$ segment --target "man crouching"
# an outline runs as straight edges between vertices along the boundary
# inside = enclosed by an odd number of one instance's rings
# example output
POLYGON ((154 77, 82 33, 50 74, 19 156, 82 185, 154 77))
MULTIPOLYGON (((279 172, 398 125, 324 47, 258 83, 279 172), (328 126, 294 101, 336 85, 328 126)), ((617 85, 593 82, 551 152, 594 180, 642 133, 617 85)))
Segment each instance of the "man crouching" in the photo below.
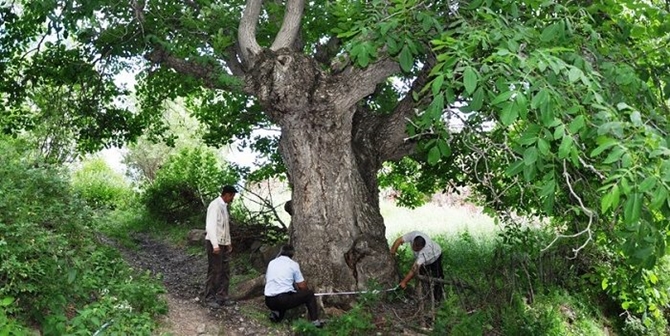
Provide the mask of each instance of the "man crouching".
POLYGON ((318 319, 317 303, 313 291, 308 289, 298 263, 292 260, 294 253, 294 249, 292 245, 283 245, 277 258, 273 259, 268 265, 266 273, 266 282, 264 292, 266 306, 272 310, 270 318, 273 322, 280 322, 288 309, 294 308, 303 304, 307 307, 309 320, 317 327, 321 327, 322 323, 318 319))

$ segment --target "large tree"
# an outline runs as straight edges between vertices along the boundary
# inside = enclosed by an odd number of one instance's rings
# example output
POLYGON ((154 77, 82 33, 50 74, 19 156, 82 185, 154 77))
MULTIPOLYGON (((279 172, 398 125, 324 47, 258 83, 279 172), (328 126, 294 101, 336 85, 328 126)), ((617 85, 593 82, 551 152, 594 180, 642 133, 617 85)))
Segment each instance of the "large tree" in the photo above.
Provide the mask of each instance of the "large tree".
POLYGON ((321 290, 344 290, 364 287, 372 278, 385 283, 397 281, 379 208, 379 170, 386 164, 384 179, 417 191, 432 191, 450 184, 469 184, 482 195, 486 207, 503 214, 511 210, 556 218, 556 223, 570 223, 563 235, 577 238, 576 251, 600 231, 607 241, 620 243, 625 254, 648 268, 665 252, 667 220, 670 216, 670 159, 668 128, 668 35, 667 4, 660 1, 589 1, 581 3, 550 1, 442 1, 386 0, 357 1, 169 0, 120 2, 108 0, 17 1, 3 5, 0 56, 3 62, 2 96, 12 117, 3 120, 10 132, 23 124, 20 109, 30 100, 29 89, 50 79, 76 84, 102 98, 81 114, 99 121, 98 139, 132 139, 139 131, 157 123, 164 101, 186 96, 196 117, 208 125, 207 140, 221 144, 250 137, 254 128, 274 125, 282 129, 279 139, 257 138, 257 147, 282 162, 271 162, 271 172, 288 174, 293 193, 295 244, 306 275, 321 290), (109 85, 115 73, 130 68, 139 69, 137 93, 141 98, 140 111, 126 111, 109 98, 124 93, 109 85), (79 69, 94 70, 97 76, 83 76, 79 69))

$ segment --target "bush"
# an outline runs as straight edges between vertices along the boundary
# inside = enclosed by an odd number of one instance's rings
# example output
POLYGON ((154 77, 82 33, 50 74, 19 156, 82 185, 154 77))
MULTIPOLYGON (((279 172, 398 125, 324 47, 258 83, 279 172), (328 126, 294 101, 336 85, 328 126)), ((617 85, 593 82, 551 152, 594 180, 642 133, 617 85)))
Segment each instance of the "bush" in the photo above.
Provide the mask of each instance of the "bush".
POLYGON ((109 167, 102 158, 94 158, 83 162, 82 167, 74 172, 72 176, 72 184, 74 191, 80 195, 89 205, 95 208, 107 208, 112 209, 123 206, 132 193, 129 184, 122 175, 117 173, 109 167))
POLYGON ((40 326, 44 335, 91 335, 108 320, 115 319, 113 329, 129 331, 136 335, 149 335, 155 324, 153 317, 166 311, 165 303, 157 296, 164 291, 163 287, 147 276, 135 274, 114 250, 100 246, 95 239, 90 225, 94 219, 93 214, 83 200, 72 193, 64 172, 29 160, 31 156, 18 142, 0 138, 0 177, 0 216, 0 298, 17 298, 1 309, 11 325, 14 320, 25 325, 40 326), (132 314, 125 311, 123 307, 131 307, 132 314))
POLYGON ((142 199, 149 213, 153 217, 169 223, 181 223, 190 221, 199 223, 203 223, 207 206, 209 202, 220 194, 222 185, 229 184, 235 184, 239 176, 231 169, 218 163, 215 154, 211 151, 198 147, 196 148, 185 148, 169 158, 165 164, 157 172, 155 181, 146 187, 142 199))

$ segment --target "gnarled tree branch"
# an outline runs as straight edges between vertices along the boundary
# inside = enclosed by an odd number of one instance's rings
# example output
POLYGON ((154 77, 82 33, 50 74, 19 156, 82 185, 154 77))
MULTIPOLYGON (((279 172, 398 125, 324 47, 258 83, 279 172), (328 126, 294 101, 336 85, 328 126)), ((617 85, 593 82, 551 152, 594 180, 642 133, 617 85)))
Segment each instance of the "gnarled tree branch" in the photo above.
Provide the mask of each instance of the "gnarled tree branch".
POLYGON ((240 48, 238 43, 235 44, 230 46, 226 50, 227 56, 225 59, 226 64, 230 70, 233 75, 239 77, 244 77, 244 69, 237 56, 240 54, 240 48))
POLYGON ((430 56, 425 62, 422 69, 417 77, 414 81, 410 90, 407 94, 396 106, 392 114, 379 117, 378 122, 379 127, 377 131, 375 143, 379 144, 379 153, 381 161, 398 160, 414 151, 416 144, 415 140, 406 141, 407 137, 406 129, 408 120, 412 118, 416 107, 421 107, 429 97, 424 97, 419 103, 415 102, 412 93, 421 91, 428 82, 430 72, 436 61, 434 57, 430 56))
POLYGON ((163 65, 173 69, 179 73, 192 76, 203 81, 203 86, 213 89, 240 90, 243 85, 239 87, 230 86, 225 85, 220 82, 218 77, 226 73, 216 64, 201 64, 179 58, 172 55, 167 51, 157 46, 153 51, 145 55, 145 59, 146 59, 154 63, 163 65))
POLYGON ((262 5, 262 0, 247 0, 247 2, 239 25, 238 34, 238 40, 240 47, 240 51, 242 58, 242 62, 249 68, 253 67, 254 60, 255 56, 259 54, 262 49, 258 43, 255 36, 256 32, 256 28, 258 21, 262 5))
POLYGON ((271 47, 271 50, 276 51, 283 48, 289 48, 294 45, 294 42, 298 34, 305 4, 305 0, 288 0, 286 6, 283 22, 281 27, 271 47))
POLYGON ((387 78, 396 73, 400 72, 400 66, 396 61, 386 58, 376 62, 363 69, 354 68, 350 68, 350 71, 346 70, 335 77, 337 83, 348 83, 348 85, 343 85, 335 89, 336 92, 335 97, 342 97, 335 102, 335 106, 341 110, 348 110, 362 99, 374 92, 377 84, 384 82, 387 78))

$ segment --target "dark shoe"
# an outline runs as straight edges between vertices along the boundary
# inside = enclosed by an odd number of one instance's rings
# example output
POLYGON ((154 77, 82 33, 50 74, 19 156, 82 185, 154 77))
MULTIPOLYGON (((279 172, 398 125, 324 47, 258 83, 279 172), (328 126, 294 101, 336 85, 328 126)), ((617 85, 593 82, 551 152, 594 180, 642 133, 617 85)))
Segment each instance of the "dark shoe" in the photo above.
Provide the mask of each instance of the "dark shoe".
POLYGON ((270 322, 277 323, 281 322, 282 318, 282 317, 279 311, 271 311, 269 315, 270 322))
POLYGON ((222 306, 227 306, 225 307, 234 306, 236 303, 236 301, 230 299, 226 299, 224 300, 218 301, 219 305, 222 306))
POLYGON ((219 302, 215 300, 211 300, 206 302, 206 306, 212 309, 220 309, 222 305, 219 302))

